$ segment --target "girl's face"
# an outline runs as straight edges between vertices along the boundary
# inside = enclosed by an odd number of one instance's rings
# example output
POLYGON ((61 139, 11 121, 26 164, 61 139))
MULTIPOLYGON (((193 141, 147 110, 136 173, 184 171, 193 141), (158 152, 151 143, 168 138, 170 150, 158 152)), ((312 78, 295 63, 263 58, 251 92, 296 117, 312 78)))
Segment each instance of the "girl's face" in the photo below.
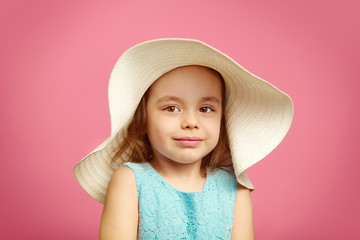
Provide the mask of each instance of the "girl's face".
POLYGON ((218 143, 222 112, 222 81, 216 72, 204 67, 198 66, 188 66, 175 69, 165 74, 152 84, 149 90, 146 109, 147 117, 147 134, 151 144, 153 152, 153 160, 158 161, 173 161, 186 164, 198 162, 205 156, 213 150, 218 143))

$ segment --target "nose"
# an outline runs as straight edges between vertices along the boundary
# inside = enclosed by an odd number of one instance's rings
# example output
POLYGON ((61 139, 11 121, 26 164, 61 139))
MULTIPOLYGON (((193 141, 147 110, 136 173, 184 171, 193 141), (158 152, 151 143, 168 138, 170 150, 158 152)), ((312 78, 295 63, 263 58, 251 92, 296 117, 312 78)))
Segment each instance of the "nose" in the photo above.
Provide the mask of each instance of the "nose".
POLYGON ((198 129, 199 127, 199 123, 197 118, 194 113, 189 113, 184 115, 182 120, 181 127, 183 129, 190 129, 190 130, 194 129, 198 129))

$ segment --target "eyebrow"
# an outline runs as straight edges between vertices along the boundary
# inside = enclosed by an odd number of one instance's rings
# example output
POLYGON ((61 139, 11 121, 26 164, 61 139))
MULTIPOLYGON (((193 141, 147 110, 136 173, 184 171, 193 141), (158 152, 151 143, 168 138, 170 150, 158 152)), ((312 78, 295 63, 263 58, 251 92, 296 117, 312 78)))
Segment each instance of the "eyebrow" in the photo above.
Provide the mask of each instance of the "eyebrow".
POLYGON ((209 97, 204 97, 203 96, 202 101, 205 101, 216 102, 220 104, 220 100, 214 96, 207 96, 209 97))
MULTIPOLYGON (((181 98, 173 96, 165 96, 160 98, 155 102, 160 103, 166 101, 171 101, 182 102, 181 98)), ((214 96, 205 96, 207 97, 203 97, 202 96, 201 101, 211 102, 215 102, 220 104, 221 103, 219 99, 214 96)))

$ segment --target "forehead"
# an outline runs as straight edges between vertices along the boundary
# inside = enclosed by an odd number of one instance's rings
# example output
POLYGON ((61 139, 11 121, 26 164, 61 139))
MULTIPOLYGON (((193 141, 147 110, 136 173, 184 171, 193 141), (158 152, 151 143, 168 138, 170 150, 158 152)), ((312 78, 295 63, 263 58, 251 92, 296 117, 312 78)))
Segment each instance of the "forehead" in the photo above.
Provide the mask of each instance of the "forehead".
POLYGON ((220 74, 216 71, 212 69, 206 67, 200 66, 183 66, 175 69, 163 75, 153 83, 149 89, 149 94, 152 95, 180 95, 184 94, 189 95, 204 95, 216 95, 221 98, 223 90, 223 81, 220 74))

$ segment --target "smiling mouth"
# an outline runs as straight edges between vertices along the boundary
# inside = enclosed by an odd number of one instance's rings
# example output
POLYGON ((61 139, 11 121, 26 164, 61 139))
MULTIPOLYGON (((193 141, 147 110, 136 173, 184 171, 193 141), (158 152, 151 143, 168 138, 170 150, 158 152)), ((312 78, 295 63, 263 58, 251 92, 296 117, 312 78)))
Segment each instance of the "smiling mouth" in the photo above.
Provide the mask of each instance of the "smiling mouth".
POLYGON ((184 137, 182 138, 174 138, 175 142, 181 146, 188 147, 195 147, 199 145, 199 144, 204 140, 199 138, 193 137, 184 137))

